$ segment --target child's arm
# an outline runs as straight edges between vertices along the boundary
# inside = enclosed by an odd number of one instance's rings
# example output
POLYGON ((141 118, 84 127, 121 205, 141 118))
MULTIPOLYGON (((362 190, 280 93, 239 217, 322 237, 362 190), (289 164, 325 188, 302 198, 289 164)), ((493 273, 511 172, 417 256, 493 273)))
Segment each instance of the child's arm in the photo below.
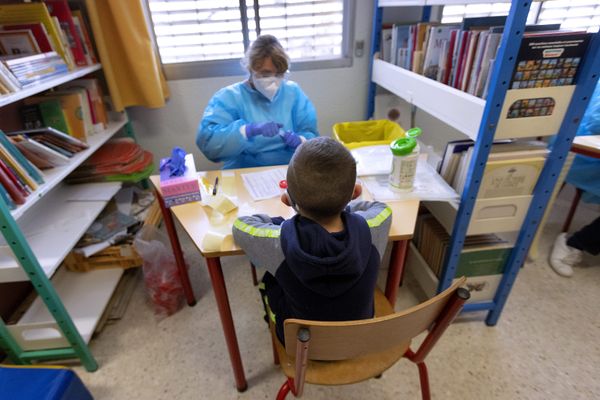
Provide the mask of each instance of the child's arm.
POLYGON ((281 221, 277 218, 272 218, 263 214, 239 217, 234 223, 232 230, 233 236, 236 244, 242 248, 252 263, 257 267, 266 269, 274 275, 277 269, 284 260, 284 256, 281 249, 280 236, 280 227, 281 221), (278 221, 279 224, 273 223, 278 221))
POLYGON ((367 222, 371 231, 373 245, 377 248, 381 259, 384 254, 388 240, 390 227, 392 220, 392 211, 385 203, 364 201, 354 201, 349 204, 350 211, 363 217, 367 222))

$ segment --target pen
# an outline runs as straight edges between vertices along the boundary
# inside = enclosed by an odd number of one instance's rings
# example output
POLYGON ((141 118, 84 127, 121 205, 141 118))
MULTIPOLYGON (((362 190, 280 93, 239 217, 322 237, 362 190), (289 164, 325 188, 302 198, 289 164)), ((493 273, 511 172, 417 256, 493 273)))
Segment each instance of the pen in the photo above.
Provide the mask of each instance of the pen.
POLYGON ((216 195, 217 191, 217 187, 219 179, 217 176, 215 179, 214 187, 213 185, 213 190, 212 194, 213 196, 216 195))

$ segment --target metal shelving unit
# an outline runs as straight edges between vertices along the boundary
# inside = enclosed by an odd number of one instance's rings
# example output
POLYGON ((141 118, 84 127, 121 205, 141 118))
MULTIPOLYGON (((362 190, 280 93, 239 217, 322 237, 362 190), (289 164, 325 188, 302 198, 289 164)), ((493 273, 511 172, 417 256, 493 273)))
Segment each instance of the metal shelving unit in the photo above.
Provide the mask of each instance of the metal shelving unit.
MULTIPOLYGON (((374 58, 379 50, 383 7, 394 6, 456 4, 456 0, 425 0, 421 1, 381 0, 375 3, 371 52, 372 61, 367 117, 372 117, 374 110, 375 88, 380 85, 415 106, 459 130, 476 142, 466 178, 466 182, 451 230, 451 239, 441 276, 437 283, 437 293, 449 287, 456 273, 457 266, 472 215, 487 159, 495 137, 524 30, 531 0, 513 0, 496 59, 501 61, 494 64, 487 100, 483 100, 440 83, 374 58)), ((600 74, 600 33, 593 36, 580 69, 577 84, 557 134, 557 139, 541 173, 522 224, 492 300, 478 301, 465 305, 464 311, 488 311, 486 323, 491 326, 496 324, 507 300, 519 270, 523 264, 564 163, 581 118, 586 108, 600 74)), ((461 4, 482 2, 478 0, 460 0, 461 4)), ((531 132, 530 136, 537 136, 536 132, 531 132)))
MULTIPOLYGON (((119 269, 78 273, 61 270, 53 277, 64 258, 109 201, 84 200, 84 194, 91 184, 72 186, 63 184, 64 178, 94 153, 103 144, 129 123, 125 113, 118 115, 103 132, 96 133, 88 139, 89 148, 75 155, 68 164, 44 172, 44 183, 28 197, 24 204, 11 211, 4 202, 0 200, 0 230, 4 239, 0 253, 0 282, 30 281, 39 295, 17 324, 8 326, 0 319, 0 347, 14 363, 27 364, 39 361, 72 358, 78 358, 88 371, 95 371, 98 366, 87 345, 98 322, 123 272, 119 269)), ((101 69, 99 64, 75 70, 39 85, 0 97, 0 108, 33 95, 101 69)), ((109 198, 120 189, 120 183, 101 183, 109 198)))

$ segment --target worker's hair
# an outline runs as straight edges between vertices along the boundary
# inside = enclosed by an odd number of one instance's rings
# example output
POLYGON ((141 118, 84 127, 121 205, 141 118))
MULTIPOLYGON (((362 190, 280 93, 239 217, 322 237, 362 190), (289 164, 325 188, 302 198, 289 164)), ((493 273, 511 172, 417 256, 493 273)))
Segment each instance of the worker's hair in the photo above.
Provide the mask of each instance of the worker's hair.
POLYGON ((287 190, 292 202, 299 208, 302 214, 318 222, 339 215, 352 198, 356 181, 356 162, 348 150, 340 143, 328 137, 319 137, 314 139, 306 141, 297 148, 289 164, 287 172, 287 190))
POLYGON ((261 35, 251 44, 242 60, 242 66, 248 69, 249 72, 255 71, 259 70, 266 58, 270 57, 279 75, 287 72, 289 66, 290 60, 284 49, 278 40, 273 35, 261 35))

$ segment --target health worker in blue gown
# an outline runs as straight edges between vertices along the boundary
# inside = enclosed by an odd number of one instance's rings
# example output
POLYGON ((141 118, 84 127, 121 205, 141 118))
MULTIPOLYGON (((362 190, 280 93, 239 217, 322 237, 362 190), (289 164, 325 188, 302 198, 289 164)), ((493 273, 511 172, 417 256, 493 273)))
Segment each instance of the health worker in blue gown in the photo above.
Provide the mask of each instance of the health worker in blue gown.
POLYGON ((270 35, 261 35, 251 45, 243 62, 250 74, 249 79, 224 88, 215 93, 207 105, 197 133, 196 142, 198 147, 208 159, 214 162, 223 162, 226 169, 287 164, 297 147, 304 141, 318 136, 316 112, 313 105, 297 84, 284 78, 289 64, 289 58, 277 39, 270 35))

